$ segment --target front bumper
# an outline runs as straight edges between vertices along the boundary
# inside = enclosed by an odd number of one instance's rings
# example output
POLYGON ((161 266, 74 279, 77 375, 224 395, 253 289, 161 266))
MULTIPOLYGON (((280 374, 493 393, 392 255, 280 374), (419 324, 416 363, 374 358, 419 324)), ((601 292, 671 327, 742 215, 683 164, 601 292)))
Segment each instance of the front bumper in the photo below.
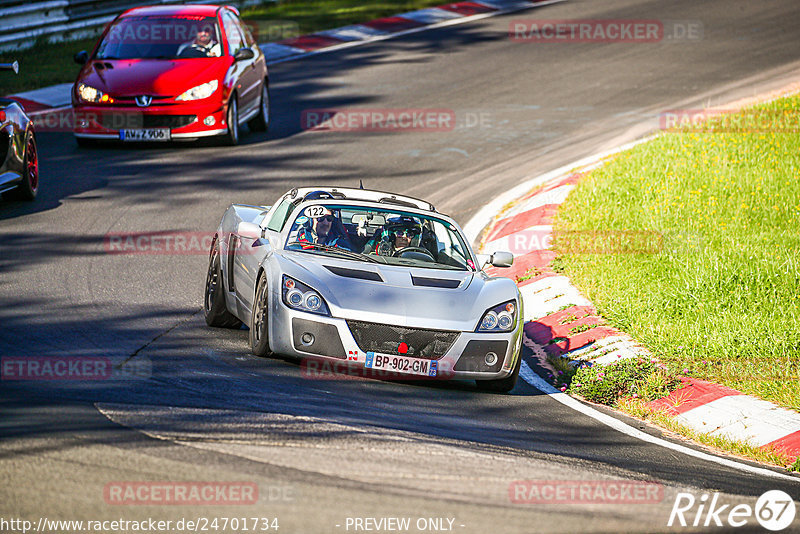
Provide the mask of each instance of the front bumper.
MULTIPOLYGON (((307 358, 332 362, 338 370, 343 366, 360 371, 365 369, 367 353, 357 342, 346 319, 322 316, 289 309, 279 302, 274 306, 270 326, 270 344, 273 352, 298 358, 307 358)), ((522 323, 520 319, 515 330, 507 333, 489 334, 462 331, 457 333, 457 337, 443 355, 430 358, 437 362, 437 377, 431 377, 391 372, 409 379, 459 379, 492 380, 505 378, 511 374, 520 355, 522 343, 522 323), (486 363, 486 355, 491 352, 497 355, 497 362, 491 366, 486 363)))
POLYGON ((132 106, 100 106, 80 104, 74 107, 74 119, 73 132, 76 137, 99 139, 113 139, 122 140, 121 132, 125 130, 139 130, 159 128, 169 128, 170 139, 179 140, 187 140, 225 134, 227 130, 225 111, 220 102, 213 103, 194 103, 159 105, 143 108, 132 106))

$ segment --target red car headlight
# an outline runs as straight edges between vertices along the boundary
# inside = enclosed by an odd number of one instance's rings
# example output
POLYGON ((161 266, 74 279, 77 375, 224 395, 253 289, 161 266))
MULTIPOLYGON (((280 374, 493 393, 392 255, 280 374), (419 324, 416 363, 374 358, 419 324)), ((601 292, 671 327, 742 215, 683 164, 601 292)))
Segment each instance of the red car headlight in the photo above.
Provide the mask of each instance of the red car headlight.
POLYGON ((184 92, 176 98, 176 101, 187 101, 204 99, 210 97, 217 89, 219 84, 218 80, 213 80, 194 87, 184 92))
POLYGON ((80 99, 86 102, 99 103, 112 103, 115 101, 110 96, 95 88, 82 83, 77 85, 77 92, 80 99))

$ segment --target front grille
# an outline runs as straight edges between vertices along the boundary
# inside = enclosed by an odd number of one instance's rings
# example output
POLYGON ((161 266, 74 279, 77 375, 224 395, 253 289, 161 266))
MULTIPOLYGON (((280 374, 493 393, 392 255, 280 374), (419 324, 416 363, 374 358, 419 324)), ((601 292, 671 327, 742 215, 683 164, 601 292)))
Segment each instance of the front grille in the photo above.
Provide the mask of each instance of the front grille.
POLYGON ((168 128, 173 129, 186 126, 196 121, 197 115, 151 115, 139 113, 111 113, 104 113, 101 117, 101 125, 105 128, 117 130, 128 129, 157 128, 168 128))
POLYGON ((411 328, 358 321, 348 320, 347 324, 357 344, 362 351, 438 360, 443 357, 459 336, 459 332, 411 328), (406 343, 408 351, 404 353, 397 351, 401 343, 406 343))

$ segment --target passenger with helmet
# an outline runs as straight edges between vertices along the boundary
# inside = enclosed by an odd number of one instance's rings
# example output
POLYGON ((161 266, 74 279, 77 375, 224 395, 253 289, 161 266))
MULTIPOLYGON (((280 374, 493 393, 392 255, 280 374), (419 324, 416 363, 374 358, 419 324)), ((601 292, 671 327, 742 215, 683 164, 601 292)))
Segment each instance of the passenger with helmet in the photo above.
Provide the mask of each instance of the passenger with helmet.
POLYGON ((385 256, 392 256, 399 251, 410 247, 421 248, 430 252, 432 258, 436 258, 425 244, 425 229, 415 218, 405 215, 388 218, 382 229, 377 231, 365 245, 363 253, 374 254, 385 256))

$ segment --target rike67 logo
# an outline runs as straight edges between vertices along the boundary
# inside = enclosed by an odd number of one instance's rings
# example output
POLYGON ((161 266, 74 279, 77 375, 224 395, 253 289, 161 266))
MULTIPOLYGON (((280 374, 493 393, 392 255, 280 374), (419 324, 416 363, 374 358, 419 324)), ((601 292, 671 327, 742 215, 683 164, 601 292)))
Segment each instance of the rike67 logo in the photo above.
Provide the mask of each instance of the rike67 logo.
POLYGON ((780 531, 785 529, 793 523, 796 513, 796 506, 791 496, 780 490, 770 490, 760 496, 753 507, 747 504, 719 504, 720 494, 716 493, 711 495, 704 493, 698 500, 691 493, 678 493, 670 514, 667 526, 696 527, 723 527, 727 529, 738 528, 748 525, 752 528, 754 519, 762 527, 771 531, 780 531))

